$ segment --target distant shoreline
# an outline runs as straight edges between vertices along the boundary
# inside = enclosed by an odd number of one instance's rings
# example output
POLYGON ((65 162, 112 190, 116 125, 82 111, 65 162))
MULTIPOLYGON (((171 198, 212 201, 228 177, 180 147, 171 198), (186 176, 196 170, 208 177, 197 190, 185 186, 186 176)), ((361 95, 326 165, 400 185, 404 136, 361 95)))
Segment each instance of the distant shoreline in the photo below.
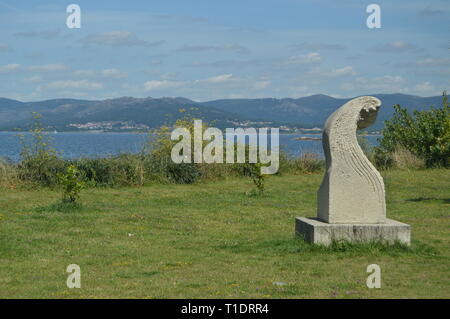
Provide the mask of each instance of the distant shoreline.
MULTIPOLYGON (((113 130, 109 131, 95 130, 77 131, 44 131, 45 133, 50 134, 68 133, 95 134, 115 133, 124 134, 148 134, 150 131, 115 131, 113 130)), ((281 132, 278 134, 289 135, 305 135, 306 137, 299 137, 296 139, 307 140, 321 140, 322 133, 321 131, 317 133, 288 132, 281 132), (313 137, 320 136, 320 138, 313 137), (308 136, 313 136, 309 137, 308 136)), ((20 131, 0 130, 0 133, 12 133, 16 134, 33 133, 29 131, 20 131)), ((367 133, 369 134, 358 134, 358 136, 383 136, 380 134, 367 133)))

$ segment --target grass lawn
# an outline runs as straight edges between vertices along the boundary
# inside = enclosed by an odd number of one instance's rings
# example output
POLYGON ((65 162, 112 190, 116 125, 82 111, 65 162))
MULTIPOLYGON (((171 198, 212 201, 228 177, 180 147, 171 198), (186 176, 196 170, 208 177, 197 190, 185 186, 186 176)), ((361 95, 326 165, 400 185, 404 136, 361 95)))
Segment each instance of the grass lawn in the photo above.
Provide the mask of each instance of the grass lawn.
POLYGON ((323 174, 296 176, 272 176, 267 179, 265 197, 250 197, 244 194, 254 186, 249 179, 234 179, 191 185, 152 185, 147 187, 114 189, 106 188, 86 189, 82 194, 82 209, 71 209, 57 204, 61 196, 58 192, 46 190, 0 190, 0 298, 295 298, 450 298, 450 170, 385 171, 388 217, 412 225, 412 247, 345 246, 329 249, 309 245, 294 237, 294 220, 296 216, 315 216, 316 193, 323 174), (381 266, 381 289, 366 288, 367 266, 374 263, 381 266), (70 263, 81 266, 81 289, 68 289, 66 268, 70 263))

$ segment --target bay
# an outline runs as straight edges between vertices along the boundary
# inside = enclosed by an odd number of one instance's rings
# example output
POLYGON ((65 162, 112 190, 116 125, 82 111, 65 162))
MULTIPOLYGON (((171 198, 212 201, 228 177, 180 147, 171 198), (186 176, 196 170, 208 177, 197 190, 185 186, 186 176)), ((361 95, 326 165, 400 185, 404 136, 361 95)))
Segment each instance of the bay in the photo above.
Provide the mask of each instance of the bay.
MULTIPOLYGON (((102 157, 124 153, 138 153, 149 139, 149 135, 145 133, 126 133, 104 132, 99 133, 83 132, 59 132, 57 133, 48 133, 52 145, 59 153, 63 158, 70 159, 85 157, 102 157)), ((309 152, 315 153, 322 157, 323 156, 322 143, 320 140, 296 140, 296 138, 303 137, 321 137, 321 135, 289 134, 279 134, 280 148, 287 152, 289 155, 296 156, 309 152)), ((21 146, 17 132, 0 132, 0 157, 7 158, 13 161, 20 161, 21 146)), ((371 145, 376 145, 378 136, 366 136, 371 145)), ((23 134, 27 140, 31 137, 30 133, 24 132, 23 134)))

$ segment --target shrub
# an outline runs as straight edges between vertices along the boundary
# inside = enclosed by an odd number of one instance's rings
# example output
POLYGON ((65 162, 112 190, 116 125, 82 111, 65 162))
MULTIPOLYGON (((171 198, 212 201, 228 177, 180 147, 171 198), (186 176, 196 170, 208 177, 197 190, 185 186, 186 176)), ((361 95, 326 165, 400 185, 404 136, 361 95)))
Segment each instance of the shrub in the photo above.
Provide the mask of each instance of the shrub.
POLYGON ((289 156, 288 154, 282 151, 280 154, 280 165, 279 174, 309 174, 321 171, 323 170, 325 163, 324 159, 320 158, 317 154, 308 152, 304 153, 298 157, 289 156))
POLYGON ((446 92, 444 92, 443 97, 442 108, 437 108, 431 107, 427 110, 419 111, 415 110, 410 114, 398 104, 394 106, 395 112, 393 116, 390 120, 385 121, 385 126, 382 132, 383 136, 378 147, 375 148, 375 158, 378 166, 385 167, 390 167, 394 164, 393 153, 400 147, 408 150, 414 155, 424 160, 427 167, 439 166, 448 167, 450 163, 450 108, 448 104, 446 92))
POLYGON ((237 168, 243 166, 243 164, 221 163, 212 163, 208 164, 205 163, 201 164, 197 164, 200 172, 201 180, 217 180, 233 176, 239 176, 240 169, 237 168))
POLYGON ((79 199, 81 190, 83 189, 85 185, 81 178, 80 172, 76 168, 74 165, 69 165, 66 170, 65 174, 58 174, 59 181, 63 188, 63 202, 67 202, 74 203, 79 199))
MULTIPOLYGON (((171 156, 172 147, 179 141, 172 141, 170 138, 170 129, 166 126, 162 127, 153 131, 154 136, 150 136, 147 144, 144 150, 150 158, 149 168, 151 173, 154 177, 159 177, 162 181, 186 184, 194 183, 200 176, 200 170, 198 164, 192 163, 181 163, 177 164, 172 161, 171 156)), ((177 120, 177 126, 182 126, 188 128, 193 136, 193 120, 177 120)), ((194 154, 192 150, 190 154, 194 154)))
POLYGON ((141 186, 145 183, 146 177, 146 160, 144 156, 140 154, 120 154, 118 155, 101 158, 83 158, 70 161, 80 172, 83 180, 90 186, 141 186))
POLYGON ((393 168, 402 169, 420 169, 425 167, 425 161, 421 158, 415 155, 400 145, 398 145, 395 150, 392 154, 392 158, 393 162, 392 164, 393 168))
POLYGON ((104 157, 106 158, 82 158, 74 160, 71 162, 80 172, 84 181, 89 185, 94 186, 113 186, 115 183, 116 174, 113 174, 110 168, 110 162, 113 158, 104 157))
POLYGON ((63 160, 59 158, 55 149, 51 146, 52 140, 44 130, 41 124, 41 115, 33 111, 34 117, 33 115, 34 122, 30 131, 32 136, 19 135, 20 142, 22 145, 21 157, 22 159, 18 166, 19 175, 22 180, 29 181, 44 186, 54 186, 58 183, 57 174, 64 172, 67 164, 63 160))
POLYGON ((0 187, 4 187, 15 188, 17 185, 19 181, 19 176, 16 165, 5 159, 1 158, 0 159, 0 187))
MULTIPOLYGON (((258 162, 259 163, 246 163, 245 165, 245 169, 255 185, 257 192, 258 195, 262 195, 265 189, 264 176, 261 170, 262 164, 258 162)), ((249 193, 253 195, 255 193, 249 193)))

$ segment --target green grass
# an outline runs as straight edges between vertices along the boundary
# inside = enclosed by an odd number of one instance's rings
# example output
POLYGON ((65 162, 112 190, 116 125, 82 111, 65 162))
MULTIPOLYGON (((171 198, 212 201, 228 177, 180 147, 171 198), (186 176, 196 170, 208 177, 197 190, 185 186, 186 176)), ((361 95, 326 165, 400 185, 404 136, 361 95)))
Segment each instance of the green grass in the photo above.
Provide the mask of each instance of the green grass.
POLYGON ((294 237, 294 220, 296 216, 315 216, 316 194, 322 174, 267 177, 266 194, 260 198, 245 195, 253 186, 249 179, 233 179, 189 185, 156 185, 132 188, 95 188, 82 191, 82 206, 59 204, 61 194, 47 189, 25 190, 0 190, 0 298, 285 298, 450 298, 450 170, 423 170, 419 171, 393 171, 383 173, 386 185, 388 217, 412 225, 412 246, 357 245, 339 244, 329 248, 310 245, 294 237), (74 263, 81 267, 82 289, 67 289, 66 266, 74 263), (382 289, 368 289, 366 267, 374 263, 381 266, 382 289))

